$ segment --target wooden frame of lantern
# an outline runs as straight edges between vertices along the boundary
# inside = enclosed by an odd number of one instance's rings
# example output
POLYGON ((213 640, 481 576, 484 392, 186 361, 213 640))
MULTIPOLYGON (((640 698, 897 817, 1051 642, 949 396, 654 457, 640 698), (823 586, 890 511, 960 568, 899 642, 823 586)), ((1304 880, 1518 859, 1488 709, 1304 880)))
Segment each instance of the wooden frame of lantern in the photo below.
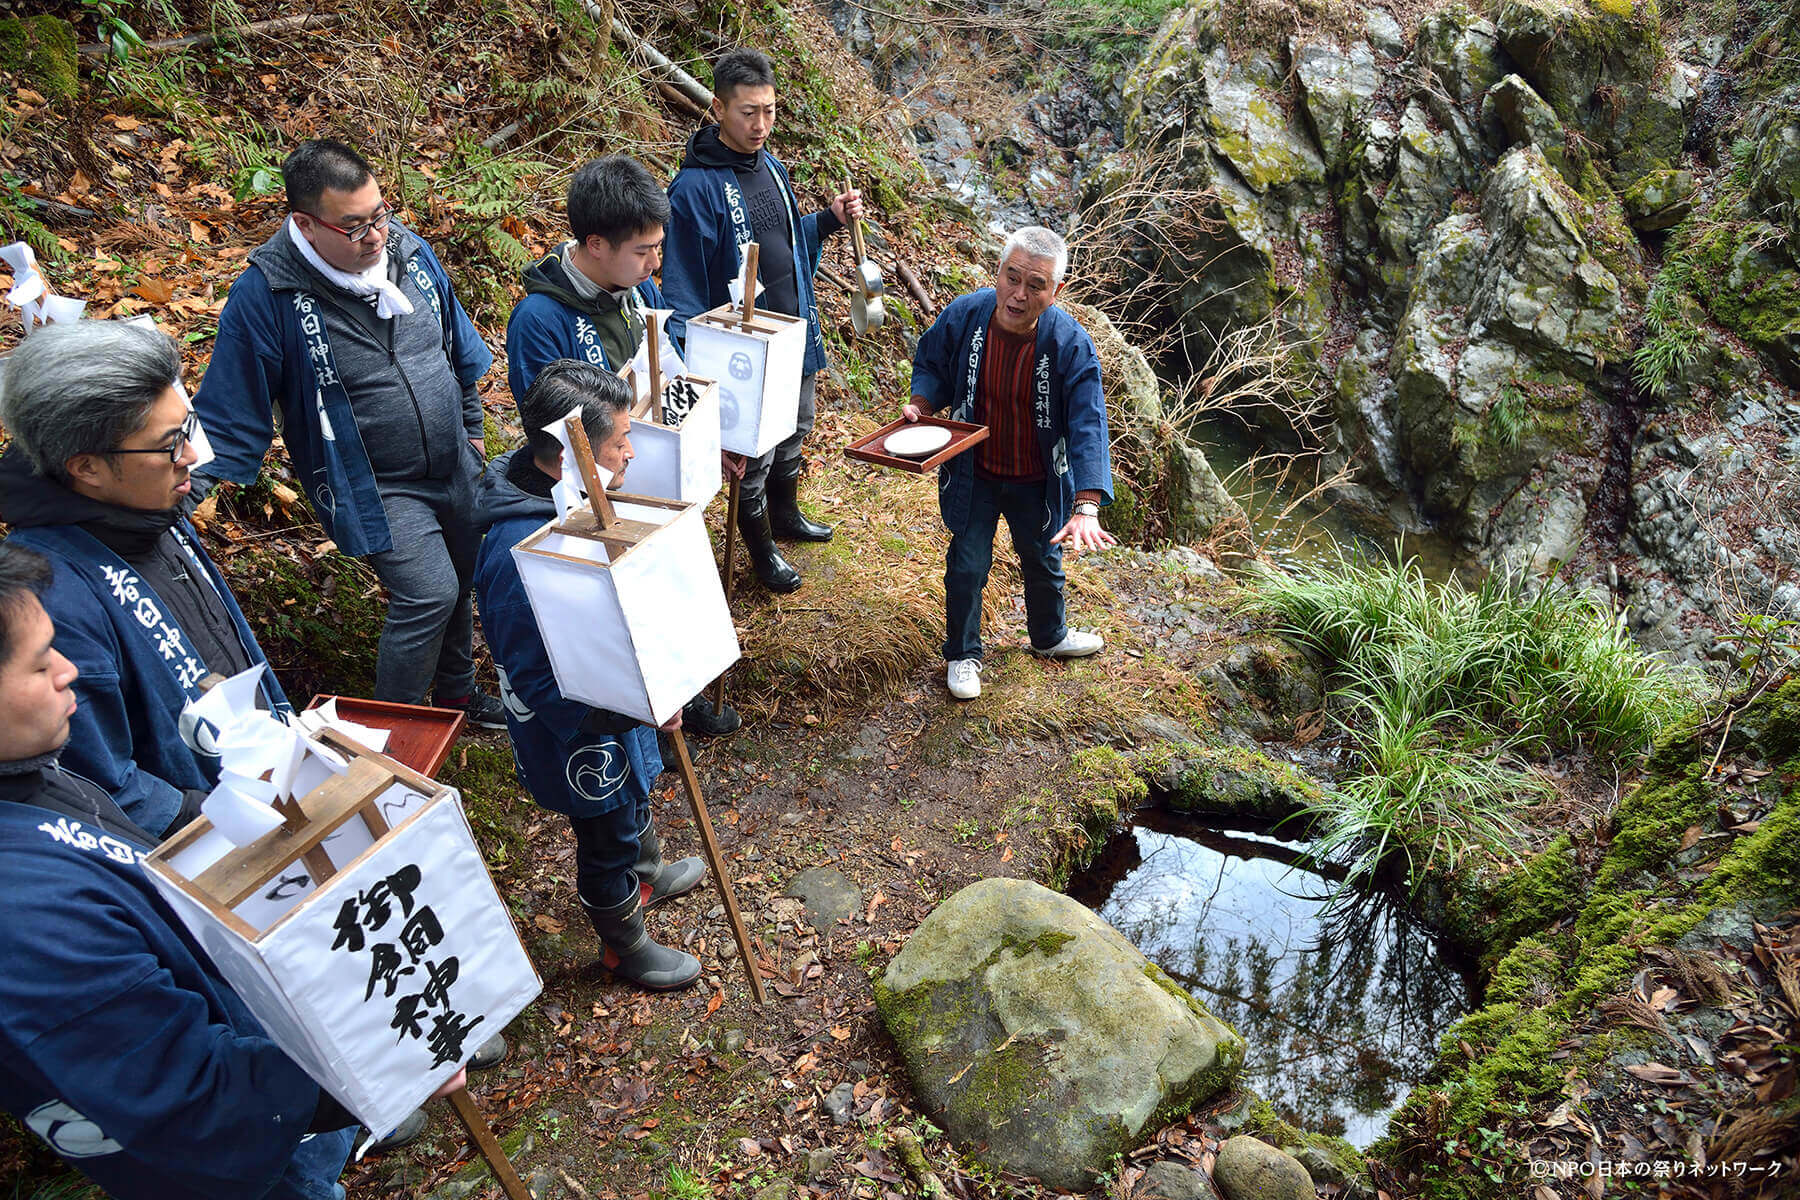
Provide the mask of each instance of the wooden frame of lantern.
MULTIPOLYGON (((249 844, 222 850, 221 835, 201 816, 147 855, 142 863, 151 881, 282 1049, 371 1129, 392 1128, 452 1077, 480 1043, 511 1021, 541 993, 541 983, 488 874, 455 791, 328 728, 311 740, 348 764, 294 800, 277 800, 285 822, 249 844), (377 1000, 380 944, 395 956, 390 972, 395 985, 377 1000), (411 1042, 400 1013, 425 978, 442 989, 412 1006, 405 1018, 416 1031, 411 1042), (368 898, 384 886, 391 893, 379 927, 368 898), (424 1027, 439 1016, 448 1021, 426 1037, 424 1027), (388 1004, 408 976, 398 1004, 388 1004), (402 971, 401 946, 411 967, 402 971)), ((465 1088, 451 1093, 452 1106, 511 1198, 529 1196, 465 1088)))
POLYGON ((720 389, 720 444, 724 450, 751 457, 762 457, 795 432, 807 340, 806 318, 757 310, 754 297, 758 247, 752 242, 746 249, 745 298, 741 305, 726 304, 690 319, 685 330, 685 360, 693 373, 717 381, 720 389))

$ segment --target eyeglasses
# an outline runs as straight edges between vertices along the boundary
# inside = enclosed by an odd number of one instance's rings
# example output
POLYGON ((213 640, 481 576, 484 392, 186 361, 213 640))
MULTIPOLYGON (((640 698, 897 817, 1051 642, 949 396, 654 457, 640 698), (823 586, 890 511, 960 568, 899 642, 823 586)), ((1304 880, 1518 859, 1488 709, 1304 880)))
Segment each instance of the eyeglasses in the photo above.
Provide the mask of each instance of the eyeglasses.
POLYGON ((317 223, 342 235, 351 243, 360 242, 368 237, 371 232, 378 228, 385 230, 394 215, 391 208, 384 206, 370 220, 347 229, 331 223, 311 213, 305 213, 317 223))
POLYGON ((133 448, 119 448, 108 452, 112 454, 156 454, 165 455, 171 463, 178 465, 183 454, 193 437, 198 427, 197 414, 190 412, 176 432, 171 443, 167 447, 133 448))

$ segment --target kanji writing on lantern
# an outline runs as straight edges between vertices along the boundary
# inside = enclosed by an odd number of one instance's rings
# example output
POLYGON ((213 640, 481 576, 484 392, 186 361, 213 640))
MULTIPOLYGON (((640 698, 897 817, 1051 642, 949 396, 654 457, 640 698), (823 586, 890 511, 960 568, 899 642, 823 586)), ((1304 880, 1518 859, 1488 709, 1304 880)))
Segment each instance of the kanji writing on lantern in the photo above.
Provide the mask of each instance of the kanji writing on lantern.
POLYGON ((330 949, 369 954, 369 970, 363 1001, 373 1001, 379 988, 382 999, 396 1000, 389 1028, 398 1031, 398 1040, 423 1040, 436 1058, 431 1068, 462 1059, 466 1037, 485 1017, 471 1019, 453 1008, 450 989, 460 975, 459 957, 426 958, 445 939, 444 927, 430 904, 416 904, 416 896, 423 879, 418 865, 408 864, 343 901, 333 921, 336 937, 330 949), (403 920, 393 940, 372 940, 396 918, 396 907, 403 920))
POLYGON ((347 946, 353 952, 362 950, 365 944, 363 930, 380 931, 392 916, 392 902, 399 901, 403 915, 410 915, 414 904, 413 895, 421 882, 421 870, 416 864, 409 864, 342 903, 334 923, 337 935, 331 947, 334 951, 347 946))

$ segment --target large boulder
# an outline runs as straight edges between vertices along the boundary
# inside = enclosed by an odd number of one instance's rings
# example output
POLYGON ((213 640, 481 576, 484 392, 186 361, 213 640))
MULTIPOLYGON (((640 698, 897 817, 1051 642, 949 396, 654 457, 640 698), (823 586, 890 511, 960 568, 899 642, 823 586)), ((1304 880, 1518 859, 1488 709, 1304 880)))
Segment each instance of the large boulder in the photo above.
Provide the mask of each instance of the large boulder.
POLYGON ((1595 453, 1599 429, 1582 408, 1606 363, 1623 357, 1619 280, 1594 256, 1572 211, 1564 185, 1535 146, 1509 150, 1488 178, 1480 213, 1456 214, 1435 227, 1423 249, 1391 357, 1396 447, 1426 515, 1467 536, 1480 537, 1488 514, 1506 501, 1531 472, 1559 452, 1595 453))
MULTIPOLYGON (((1172 245, 1161 247, 1154 267, 1197 362, 1231 330, 1273 318, 1281 322, 1293 345, 1316 357, 1329 329, 1331 273, 1314 268, 1333 259, 1328 233, 1314 217, 1331 204, 1326 162, 1308 124, 1344 122, 1368 87, 1372 58, 1335 66, 1310 56, 1307 69, 1317 94, 1314 105, 1296 106, 1288 81, 1294 65, 1282 43, 1235 52, 1225 41, 1226 14, 1219 0, 1197 0, 1168 19, 1124 84, 1125 160, 1161 159, 1167 166, 1153 186, 1208 197, 1206 220, 1185 223, 1172 245)), ((1106 207, 1116 199, 1110 190, 1132 178, 1114 166, 1095 173, 1117 183, 1101 186, 1089 202, 1106 207)))
POLYGON ((1575 127, 1604 150, 1620 182, 1628 185, 1650 170, 1668 168, 1679 158, 1685 135, 1685 112, 1693 99, 1685 78, 1662 45, 1659 11, 1653 0, 1505 0, 1497 17, 1500 44, 1566 125, 1575 127))
POLYGON ((1051 1187, 1085 1191, 1116 1155, 1131 1151, 1159 1127, 1231 1085, 1244 1057, 1244 1043, 1117 932, 1078 902, 1028 881, 994 878, 973 883, 944 902, 925 920, 876 984, 877 1003, 922 1101, 957 1145, 993 1167, 1035 1176, 1051 1187))

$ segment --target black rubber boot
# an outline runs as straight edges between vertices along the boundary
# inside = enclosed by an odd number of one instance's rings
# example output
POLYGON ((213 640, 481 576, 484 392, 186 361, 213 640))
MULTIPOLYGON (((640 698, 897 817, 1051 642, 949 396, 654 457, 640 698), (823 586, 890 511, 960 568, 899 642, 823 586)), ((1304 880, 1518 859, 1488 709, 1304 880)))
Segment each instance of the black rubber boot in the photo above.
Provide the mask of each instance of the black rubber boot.
POLYGON ((583 899, 582 904, 602 943, 602 963, 619 978, 647 990, 664 991, 687 987, 700 977, 701 966, 695 957, 675 948, 663 946, 651 939, 645 928, 643 907, 639 889, 635 887, 623 903, 606 908, 595 907, 583 899))
POLYGON ((639 855, 634 871, 640 883, 640 896, 646 909, 696 889, 705 878, 706 868, 702 858, 690 856, 672 863, 664 861, 659 838, 652 819, 638 831, 639 855))
POLYGON ((796 458, 787 462, 776 462, 772 464, 766 487, 770 527, 775 538, 791 541, 814 542, 828 542, 834 533, 832 527, 810 521, 798 506, 798 482, 803 460, 796 458))
POLYGON ((739 531, 759 582, 770 591, 779 594, 791 593, 799 588, 802 582, 800 575, 783 557, 774 541, 770 525, 766 497, 759 497, 755 502, 744 500, 739 511, 739 531))
POLYGON ((729 703, 723 705, 717 713, 705 692, 684 705, 682 716, 682 730, 691 736, 710 737, 720 736, 734 732, 741 727, 741 716, 729 703))

